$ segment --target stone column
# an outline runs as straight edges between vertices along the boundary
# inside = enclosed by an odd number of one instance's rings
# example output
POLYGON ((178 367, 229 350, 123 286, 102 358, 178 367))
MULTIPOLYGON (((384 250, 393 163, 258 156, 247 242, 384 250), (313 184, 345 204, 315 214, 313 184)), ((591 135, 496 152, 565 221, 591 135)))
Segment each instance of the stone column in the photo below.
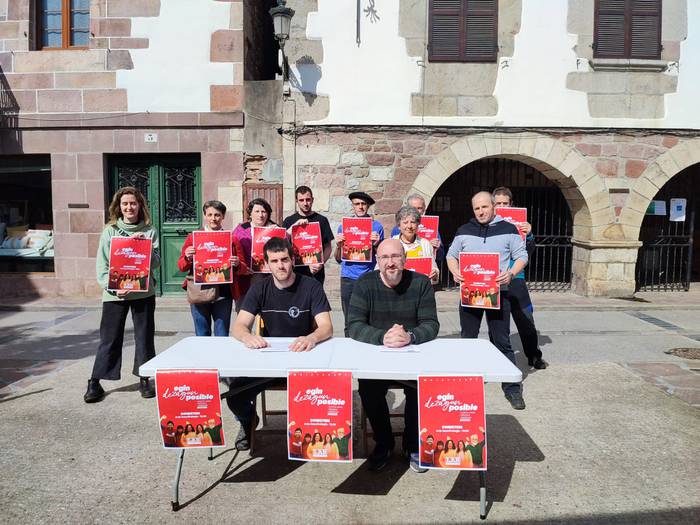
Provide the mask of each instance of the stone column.
POLYGON ((639 241, 606 241, 602 240, 594 241, 588 241, 573 239, 572 268, 572 288, 575 293, 588 296, 631 297, 635 291, 635 269, 639 247, 643 244, 639 241))

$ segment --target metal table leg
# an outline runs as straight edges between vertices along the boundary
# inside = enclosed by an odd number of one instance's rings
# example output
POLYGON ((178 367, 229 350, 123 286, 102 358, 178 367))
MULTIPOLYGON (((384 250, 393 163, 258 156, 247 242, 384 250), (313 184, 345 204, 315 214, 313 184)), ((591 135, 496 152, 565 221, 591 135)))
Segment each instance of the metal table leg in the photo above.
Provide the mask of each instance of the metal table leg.
POLYGON ((209 449, 208 456, 208 460, 211 461, 214 459, 214 454, 213 449, 211 446, 209 449))
POLYGON ((172 510, 175 511, 179 510, 179 483, 181 475, 185 450, 186 449, 181 449, 178 455, 175 477, 173 484, 173 491, 171 504, 172 506, 172 510))
POLYGON ((486 518, 486 498, 485 475, 485 471, 479 471, 480 500, 480 519, 485 520, 486 518))

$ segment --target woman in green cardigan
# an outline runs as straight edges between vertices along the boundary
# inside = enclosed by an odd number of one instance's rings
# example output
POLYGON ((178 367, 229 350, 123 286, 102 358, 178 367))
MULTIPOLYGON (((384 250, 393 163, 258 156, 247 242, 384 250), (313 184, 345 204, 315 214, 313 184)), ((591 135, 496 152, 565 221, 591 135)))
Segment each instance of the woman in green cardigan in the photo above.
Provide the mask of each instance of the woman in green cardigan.
MULTIPOLYGON (((155 282, 152 272, 160 266, 160 260, 158 248, 158 234, 151 224, 149 211, 142 193, 134 187, 124 187, 116 192, 109 207, 109 220, 100 238, 96 262, 97 280, 103 291, 103 304, 100 328, 100 342, 93 369, 84 398, 85 403, 100 402, 105 396, 105 392, 100 383, 101 379, 116 380, 120 379, 124 330, 127 315, 130 309, 134 326, 135 352, 133 374, 138 376, 138 370, 141 365, 155 356, 154 334, 155 330, 154 314, 155 310, 155 282), (121 237, 148 238, 152 240, 152 248, 150 272, 150 284, 147 291, 107 291, 110 271, 109 263, 111 238, 116 236, 121 237)), ((155 397, 155 392, 147 377, 141 377, 139 389, 143 398, 155 397)))

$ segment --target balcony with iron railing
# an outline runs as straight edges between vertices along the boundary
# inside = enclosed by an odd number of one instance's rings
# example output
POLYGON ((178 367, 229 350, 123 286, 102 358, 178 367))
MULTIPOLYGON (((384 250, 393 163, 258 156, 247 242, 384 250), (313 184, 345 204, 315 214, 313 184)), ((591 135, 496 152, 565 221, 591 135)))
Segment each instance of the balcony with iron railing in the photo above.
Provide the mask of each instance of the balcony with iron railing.
POLYGON ((21 142, 21 138, 18 127, 19 104, 11 89, 8 81, 2 67, 0 67, 0 152, 9 152, 16 149, 21 142))

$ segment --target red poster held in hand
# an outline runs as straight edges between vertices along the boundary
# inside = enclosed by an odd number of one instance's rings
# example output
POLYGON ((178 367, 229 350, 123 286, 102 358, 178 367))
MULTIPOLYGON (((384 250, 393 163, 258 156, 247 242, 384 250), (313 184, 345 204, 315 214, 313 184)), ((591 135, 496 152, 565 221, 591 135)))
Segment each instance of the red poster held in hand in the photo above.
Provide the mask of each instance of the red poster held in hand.
POLYGON ((438 216, 429 216, 425 215, 421 217, 421 221, 418 227, 418 235, 421 237, 431 241, 436 238, 438 238, 439 218, 438 216))
POLYGON ((351 428, 353 412, 352 407, 352 373, 344 371, 297 371, 288 372, 288 456, 290 460, 348 462, 352 461, 352 443, 351 428))
POLYGON ((195 250, 193 262, 195 284, 216 284, 232 282, 232 270, 230 264, 230 260, 232 253, 232 231, 196 231, 192 233, 195 250))
POLYGON ((224 447, 225 443, 222 425, 218 370, 214 369, 165 369, 156 371, 156 386, 159 420, 164 448, 224 447))
POLYGON ((151 239, 128 237, 112 237, 110 243, 109 274, 108 291, 120 291, 127 290, 131 292, 139 292, 148 291, 150 279, 150 270, 152 247, 151 239))
POLYGON ((342 218, 342 232, 345 238, 341 254, 341 260, 353 262, 368 262, 372 260, 372 242, 371 238, 372 230, 372 219, 367 216, 362 218, 342 218))
POLYGON ((258 273, 270 273, 264 258, 264 246, 267 241, 273 237, 286 238, 286 229, 281 227, 257 227, 251 226, 252 249, 251 250, 251 271, 258 273))
POLYGON ((414 258, 407 258, 405 264, 405 269, 418 272, 423 274, 429 276, 432 270, 432 265, 433 261, 432 257, 416 257, 414 258))
MULTIPOLYGON (((498 215, 508 222, 515 224, 517 226, 521 223, 527 222, 527 208, 513 207, 497 207, 495 210, 497 215, 498 215)), ((526 235, 518 226, 518 230, 522 238, 525 239, 526 235)))
POLYGON ((311 222, 304 225, 293 225, 291 229, 292 244, 294 249, 295 261, 295 266, 303 266, 323 263, 323 250, 321 236, 320 223, 316 222, 311 222))
POLYGON ((461 305, 467 307, 491 309, 500 309, 500 285, 495 281, 499 273, 499 253, 474 253, 460 252, 459 258, 460 273, 463 279, 460 287, 461 305))
POLYGON ((485 427, 484 383, 482 376, 418 376, 419 431, 419 444, 420 466, 425 468, 471 470, 487 470, 486 432, 485 427))

